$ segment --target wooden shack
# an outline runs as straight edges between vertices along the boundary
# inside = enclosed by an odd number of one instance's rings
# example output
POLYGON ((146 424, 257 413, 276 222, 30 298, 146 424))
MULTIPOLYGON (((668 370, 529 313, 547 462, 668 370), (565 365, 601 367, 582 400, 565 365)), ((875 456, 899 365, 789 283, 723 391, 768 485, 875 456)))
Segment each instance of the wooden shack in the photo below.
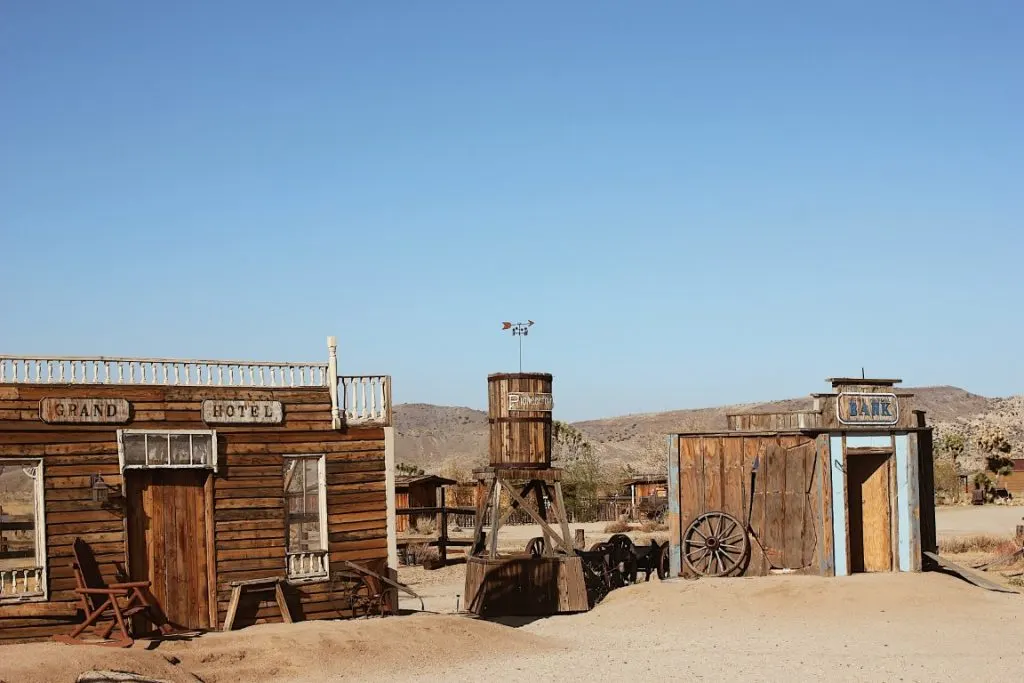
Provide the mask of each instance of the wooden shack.
MULTIPOLYGON (((397 476, 395 480, 395 502, 396 510, 407 508, 438 508, 444 506, 446 502, 444 492, 445 487, 456 485, 458 481, 434 475, 418 475, 414 476, 397 476)), ((417 514, 397 514, 396 519, 396 532, 401 533, 416 529, 421 522, 439 524, 440 513, 434 511, 417 514)))
MULTIPOLYGON (((0 356, 0 505, 5 509, 0 556, 0 641, 40 639, 68 632, 81 620, 71 564, 73 542, 80 537, 92 547, 107 581, 116 581, 116 562, 135 580, 151 581, 151 594, 172 624, 191 629, 216 629, 223 626, 233 581, 281 578, 292 619, 345 617, 346 609, 332 592, 331 574, 348 560, 385 575, 395 565, 393 501, 388 501, 393 453, 389 376, 338 376, 335 344, 331 337, 327 363, 305 363, 116 358, 59 358, 0 356)), ((241 600, 234 627, 282 619, 271 592, 268 600, 241 600)))
POLYGON ((1024 459, 1020 458, 1012 458, 1013 470, 1011 473, 1000 478, 999 483, 1001 487, 1005 488, 1009 495, 1015 499, 1024 498, 1024 459))
POLYGON ((932 429, 926 426, 924 412, 913 409, 912 394, 895 390, 896 379, 834 378, 830 393, 812 394, 813 408, 805 411, 728 415, 728 431, 671 434, 668 446, 669 484, 670 559, 672 575, 762 575, 781 572, 842 576, 858 572, 921 571, 923 551, 936 551, 932 459, 932 429))
POLYGON ((667 505, 668 476, 664 474, 640 474, 632 477, 625 484, 625 493, 629 496, 631 517, 635 519, 650 518, 658 518, 665 512, 667 505))

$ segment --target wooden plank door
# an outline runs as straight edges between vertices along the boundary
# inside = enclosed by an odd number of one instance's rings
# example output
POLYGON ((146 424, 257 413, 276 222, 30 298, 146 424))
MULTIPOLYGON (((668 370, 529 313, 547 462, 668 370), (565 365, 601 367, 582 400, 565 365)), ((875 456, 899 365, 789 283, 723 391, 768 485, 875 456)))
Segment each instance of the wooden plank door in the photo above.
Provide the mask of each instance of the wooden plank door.
POLYGON ((207 629, 211 628, 209 610, 209 582, 207 570, 207 548, 205 488, 206 471, 186 469, 155 469, 142 471, 128 471, 126 478, 128 504, 129 550, 130 572, 133 580, 150 580, 150 590, 159 608, 173 625, 187 629, 207 629))
POLYGON ((890 498, 890 472, 889 461, 892 455, 887 453, 854 454, 849 450, 847 459, 850 549, 851 572, 883 572, 892 570, 892 526, 890 498))

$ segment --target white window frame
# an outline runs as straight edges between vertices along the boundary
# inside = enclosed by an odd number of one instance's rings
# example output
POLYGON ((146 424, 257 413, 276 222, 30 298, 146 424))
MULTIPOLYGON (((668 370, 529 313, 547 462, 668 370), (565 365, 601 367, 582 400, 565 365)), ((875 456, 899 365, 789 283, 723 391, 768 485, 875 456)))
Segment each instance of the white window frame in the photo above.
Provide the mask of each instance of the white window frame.
MULTIPOLYGON (((39 579, 42 591, 25 595, 15 595, 0 597, 0 605, 17 604, 29 602, 44 602, 49 600, 48 581, 48 552, 46 541, 44 463, 41 458, 2 458, 0 462, 5 467, 11 466, 30 467, 35 467, 34 484, 34 509, 36 566, 31 569, 41 569, 41 575, 39 579)), ((9 580, 5 574, 1 580, 9 580)), ((20 569, 6 571, 20 572, 20 569)))
MULTIPOLYGON (((218 453, 217 434, 216 430, 161 430, 139 429, 118 429, 117 434, 117 441, 119 464, 121 472, 130 469, 148 470, 153 469, 208 469, 216 473, 218 469, 218 453), (127 463, 125 459, 124 440, 124 435, 164 436, 168 438, 172 435, 211 435, 211 451, 210 462, 206 464, 199 463, 179 464, 164 463, 160 464, 143 464, 127 463)), ((170 451, 168 442, 168 455, 170 451)))
POLYGON ((291 558, 296 555, 302 555, 308 553, 290 553, 288 549, 288 535, 289 531, 287 490, 283 489, 283 494, 285 498, 285 529, 286 539, 285 556, 286 572, 289 583, 310 583, 327 581, 330 575, 329 558, 329 543, 327 505, 326 454, 321 453, 312 453, 310 454, 289 454, 283 456, 283 464, 296 459, 302 460, 317 459, 318 493, 318 509, 321 550, 316 553, 322 553, 322 571, 315 574, 292 574, 292 563, 291 558))

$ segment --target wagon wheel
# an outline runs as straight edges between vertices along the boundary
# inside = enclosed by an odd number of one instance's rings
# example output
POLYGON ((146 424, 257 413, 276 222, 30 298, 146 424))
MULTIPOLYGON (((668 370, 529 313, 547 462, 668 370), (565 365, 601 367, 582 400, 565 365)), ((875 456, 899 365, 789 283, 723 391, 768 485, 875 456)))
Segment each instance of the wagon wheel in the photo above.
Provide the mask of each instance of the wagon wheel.
POLYGON ((655 566, 659 580, 663 580, 668 577, 670 570, 669 560, 668 543, 666 542, 659 547, 656 556, 656 562, 655 566))
POLYGON ((545 539, 542 537, 535 537, 529 541, 526 547, 526 552, 531 555, 531 557, 537 558, 544 555, 546 548, 545 539))
POLYGON ((715 511, 702 514, 690 524, 683 536, 682 553, 686 565, 699 576, 725 576, 736 570, 746 557, 749 549, 749 540, 746 530, 738 520, 725 512, 715 511))

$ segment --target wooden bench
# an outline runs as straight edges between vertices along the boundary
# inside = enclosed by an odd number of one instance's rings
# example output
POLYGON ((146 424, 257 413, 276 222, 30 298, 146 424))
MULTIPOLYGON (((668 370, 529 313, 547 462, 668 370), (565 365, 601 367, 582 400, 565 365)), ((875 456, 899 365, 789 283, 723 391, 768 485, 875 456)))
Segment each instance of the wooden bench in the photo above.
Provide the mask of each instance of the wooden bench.
POLYGON ((222 631, 231 631, 243 591, 256 592, 270 590, 274 590, 277 603, 284 623, 294 623, 281 586, 284 581, 281 577, 264 578, 230 582, 232 592, 224 624, 222 631))

